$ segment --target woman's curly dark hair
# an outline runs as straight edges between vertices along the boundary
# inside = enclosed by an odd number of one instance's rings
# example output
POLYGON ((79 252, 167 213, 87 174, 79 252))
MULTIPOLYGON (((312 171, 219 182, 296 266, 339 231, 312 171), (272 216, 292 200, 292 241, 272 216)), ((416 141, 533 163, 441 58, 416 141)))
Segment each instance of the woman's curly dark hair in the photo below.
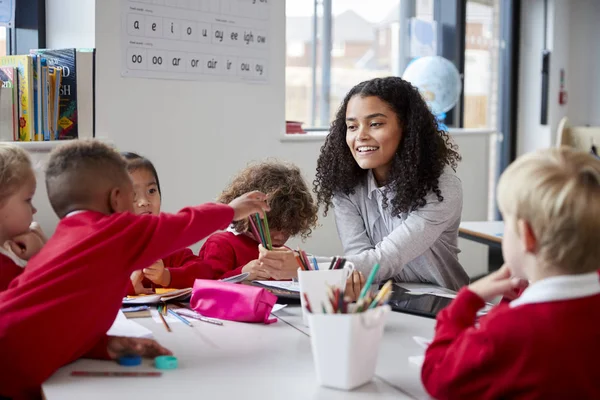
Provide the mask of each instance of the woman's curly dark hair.
MULTIPOLYGON (((325 205, 324 216, 332 204, 332 198, 337 193, 352 194, 359 183, 363 182, 368 171, 359 167, 346 143, 346 112, 348 103, 352 97, 357 95, 363 97, 375 96, 387 103, 396 114, 402 131, 402 137, 391 166, 387 184, 395 195, 390 201, 393 216, 422 207, 426 204, 425 196, 432 190, 442 202, 443 197, 438 185, 438 180, 447 164, 455 170, 461 158, 457 147, 445 131, 439 129, 437 121, 417 89, 408 82, 398 77, 374 78, 359 84, 352 88, 345 98, 336 115, 317 162, 316 178, 313 183, 318 205, 325 205)), ((383 203, 387 207, 387 197, 383 203)))
MULTIPOLYGON (((312 196, 311 192, 302 176, 300 169, 294 165, 276 161, 265 161, 251 164, 238 174, 218 198, 218 202, 227 203, 245 193, 257 190, 267 194, 271 210, 267 212, 267 216, 270 229, 288 232, 292 237, 301 234, 303 239, 309 237, 318 220, 318 209, 312 196)), ((244 232, 248 230, 248 221, 244 220, 233 222, 233 227, 239 232, 244 232)))

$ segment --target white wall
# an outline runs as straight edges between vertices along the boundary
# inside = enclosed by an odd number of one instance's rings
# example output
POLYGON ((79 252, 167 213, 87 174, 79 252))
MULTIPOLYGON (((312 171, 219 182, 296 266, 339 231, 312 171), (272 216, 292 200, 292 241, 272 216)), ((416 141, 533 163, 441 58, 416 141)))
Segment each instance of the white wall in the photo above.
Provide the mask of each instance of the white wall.
MULTIPOLYGON (((273 156, 296 163, 306 174, 307 180, 312 181, 316 165, 316 159, 321 143, 317 142, 295 143, 281 143, 280 139, 285 131, 285 10, 283 1, 271 2, 272 16, 270 80, 268 85, 219 82, 192 82, 168 80, 126 79, 121 77, 121 52, 120 29, 105 29, 120 20, 120 1, 97 1, 96 6, 96 41, 97 55, 96 74, 97 136, 111 140, 122 150, 136 151, 150 158, 158 169, 163 187, 165 211, 174 211, 184 206, 213 200, 233 175, 252 160, 273 156)), ((333 254, 341 251, 331 217, 321 221, 323 227, 315 232, 310 244, 310 249, 321 254, 333 254)))
POLYGON ((600 2, 596 0, 574 0, 570 7, 569 42, 569 55, 570 61, 567 76, 567 87, 569 98, 568 116, 572 125, 600 125, 600 10, 600 2))
POLYGON ((540 125, 541 90, 541 53, 543 46, 543 0, 528 0, 521 3, 521 26, 519 76, 518 145, 518 153, 522 154, 536 149, 554 145, 556 141, 556 128, 562 117, 567 116, 572 125, 600 125, 600 47, 598 43, 600 39, 600 3, 596 0, 548 0, 548 48, 552 51, 551 60, 549 98, 549 124, 544 126, 540 125), (565 69, 565 88, 568 94, 568 101, 566 105, 559 105, 560 68, 565 69))
MULTIPOLYGON (((271 50, 270 81, 269 85, 246 85, 238 83, 169 81, 138 79, 125 79, 121 77, 121 49, 119 29, 105 29, 120 18, 120 1, 97 1, 95 10, 85 9, 86 14, 75 17, 86 21, 94 14, 96 30, 94 40, 97 50, 96 81, 97 99, 97 134, 122 150, 136 151, 150 158, 157 167, 163 187, 163 210, 174 211, 184 206, 213 200, 223 188, 227 181, 249 161, 271 156, 294 162, 302 169, 308 182, 312 185, 318 154, 323 141, 285 142, 280 141, 284 131, 285 73, 285 35, 272 35, 271 50)), ((458 173, 463 183, 464 197, 463 220, 485 220, 487 215, 487 199, 489 164, 489 138, 485 135, 459 135, 453 135, 463 157, 458 173)), ((320 218, 319 227, 302 247, 321 255, 342 254, 332 214, 326 218, 320 218)), ((487 247, 461 240, 461 261, 471 276, 486 271, 487 247)), ((39 210, 37 218, 47 233, 53 233, 56 219, 48 204, 40 164, 38 172, 38 192, 34 201, 39 210)), ((58 47, 75 47, 82 27, 76 24, 71 26, 72 33, 64 32, 62 26, 48 25, 48 37, 58 38, 63 34, 64 41, 58 47)), ((283 2, 272 2, 274 32, 285 32, 285 22, 283 2)), ((46 152, 32 152, 33 159, 42 162, 48 157, 46 152)), ((292 241, 292 247, 299 243, 292 241)))
MULTIPOLYGON (((95 0, 46 0, 46 23, 47 35, 46 39, 48 48, 66 48, 70 47, 85 48, 91 48, 95 47, 95 0)), ((120 1, 106 0, 100 0, 100 2, 113 2, 117 3, 120 1)))
POLYGON ((540 147, 548 147, 551 143, 550 131, 549 126, 540 125, 541 95, 541 63, 542 57, 544 26, 543 0, 529 0, 522 2, 520 34, 520 46, 518 102, 518 135, 517 148, 519 155, 528 152, 540 147))

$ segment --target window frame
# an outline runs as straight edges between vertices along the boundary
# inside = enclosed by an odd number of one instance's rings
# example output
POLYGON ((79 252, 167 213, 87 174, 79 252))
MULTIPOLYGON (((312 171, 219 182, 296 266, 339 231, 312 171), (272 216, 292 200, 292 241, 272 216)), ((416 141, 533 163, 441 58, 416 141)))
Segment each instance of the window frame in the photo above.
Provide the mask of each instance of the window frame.
POLYGON ((13 28, 7 28, 7 55, 28 54, 31 49, 42 48, 46 48, 46 7, 45 0, 18 0, 15 6, 15 19, 13 28))

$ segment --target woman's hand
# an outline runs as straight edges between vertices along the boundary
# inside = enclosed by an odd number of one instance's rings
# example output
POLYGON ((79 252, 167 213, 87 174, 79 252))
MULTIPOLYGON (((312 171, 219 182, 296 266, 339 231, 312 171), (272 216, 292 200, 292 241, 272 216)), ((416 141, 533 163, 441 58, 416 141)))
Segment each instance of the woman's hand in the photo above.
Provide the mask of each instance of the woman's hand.
POLYGON ((357 301, 360 294, 365 284, 365 277, 361 272, 354 270, 347 280, 344 295, 345 298, 349 298, 352 302, 357 301))
POLYGON ((262 268, 267 271, 271 278, 278 280, 288 280, 297 277, 297 271, 299 267, 296 260, 294 251, 284 247, 278 248, 273 248, 273 250, 267 250, 261 244, 259 247, 259 260, 262 264, 262 268))

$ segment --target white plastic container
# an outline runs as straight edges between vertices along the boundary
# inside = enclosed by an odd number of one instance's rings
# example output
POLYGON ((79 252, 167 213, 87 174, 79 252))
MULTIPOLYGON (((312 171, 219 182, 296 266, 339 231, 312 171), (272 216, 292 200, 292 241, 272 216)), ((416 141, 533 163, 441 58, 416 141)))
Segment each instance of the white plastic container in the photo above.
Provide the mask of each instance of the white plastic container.
POLYGON ((317 379, 320 385, 345 390, 351 390, 367 383, 374 377, 381 340, 385 324, 386 317, 390 310, 390 306, 386 305, 365 311, 364 313, 348 314, 309 314, 308 317, 311 336, 311 344, 317 379))
POLYGON ((328 285, 334 287, 344 289, 348 278, 354 269, 353 263, 347 262, 343 269, 333 270, 327 269, 330 263, 319 263, 319 270, 310 271, 298 270, 298 280, 300 288, 300 292, 301 304, 303 312, 303 319, 305 326, 308 326, 307 314, 304 294, 306 293, 313 313, 322 313, 322 303, 329 304, 327 288, 328 285))

